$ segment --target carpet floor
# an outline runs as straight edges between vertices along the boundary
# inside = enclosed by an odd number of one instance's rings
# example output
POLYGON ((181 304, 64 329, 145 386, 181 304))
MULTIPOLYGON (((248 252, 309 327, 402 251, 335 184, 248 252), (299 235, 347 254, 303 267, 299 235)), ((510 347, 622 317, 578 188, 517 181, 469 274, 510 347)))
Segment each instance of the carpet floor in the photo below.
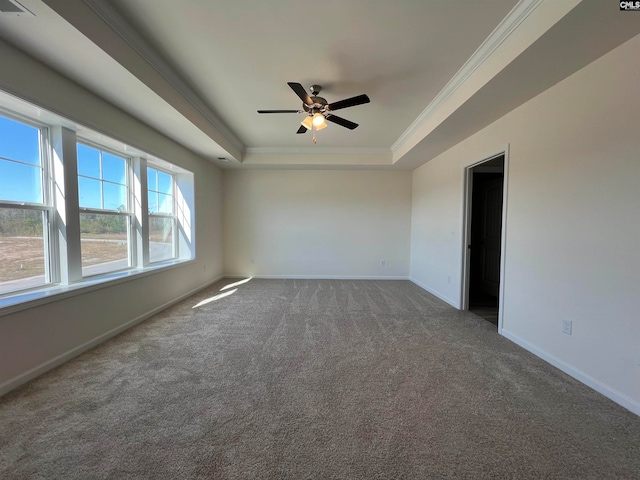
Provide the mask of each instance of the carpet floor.
POLYGON ((587 479, 640 478, 640 418, 497 334, 495 326, 469 312, 459 312, 408 281, 262 280, 227 286, 236 280, 222 281, 0 398, 0 479, 421 479, 440 478, 587 479))

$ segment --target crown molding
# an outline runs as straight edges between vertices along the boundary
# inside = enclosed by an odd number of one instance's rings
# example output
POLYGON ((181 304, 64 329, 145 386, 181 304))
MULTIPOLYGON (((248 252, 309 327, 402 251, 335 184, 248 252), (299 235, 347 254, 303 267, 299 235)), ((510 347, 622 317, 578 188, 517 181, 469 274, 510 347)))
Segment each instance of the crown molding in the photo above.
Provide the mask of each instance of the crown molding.
POLYGON ((266 155, 345 155, 389 155, 392 153, 390 148, 384 147, 378 148, 356 147, 325 147, 312 145, 308 147, 251 147, 245 149, 245 154, 266 155))
POLYGON ((431 102, 391 146, 391 152, 396 153, 440 108, 469 78, 499 47, 517 28, 529 16, 542 4, 545 0, 520 0, 518 3, 500 23, 431 102))
POLYGON ((134 50, 187 101, 226 139, 241 152, 245 149, 241 140, 235 135, 178 74, 158 53, 109 3, 102 0, 81 0, 99 17, 134 50))

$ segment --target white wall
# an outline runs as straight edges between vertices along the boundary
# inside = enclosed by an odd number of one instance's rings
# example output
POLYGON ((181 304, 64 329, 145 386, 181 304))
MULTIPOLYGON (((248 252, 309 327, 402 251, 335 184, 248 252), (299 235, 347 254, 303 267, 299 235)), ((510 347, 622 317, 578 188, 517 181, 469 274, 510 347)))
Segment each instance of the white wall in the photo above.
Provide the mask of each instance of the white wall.
POLYGON ((409 256, 411 189, 411 173, 406 171, 386 171, 256 170, 224 171, 224 211, 223 220, 225 272, 234 275, 305 277, 407 277, 409 272, 409 256), (379 265, 384 258, 386 266, 379 265))
POLYGON ((183 265, 106 288, 84 292, 75 296, 11 314, 0 314, 0 395, 42 371, 71 356, 92 342, 135 321, 190 292, 196 290, 222 275, 222 256, 221 217, 222 193, 221 174, 218 168, 47 68, 15 49, 0 41, 0 87, 65 116, 192 171, 195 177, 195 226, 196 260, 183 265))
POLYGON ((463 168, 510 144, 509 160, 503 334, 529 349, 639 414, 640 406, 640 336, 638 301, 640 296, 640 136, 636 131, 640 121, 640 66, 637 53, 640 49, 640 37, 636 37, 413 172, 411 277, 456 306, 461 295, 463 168), (573 335, 562 334, 562 319, 573 320, 573 335), (452 275, 452 284, 446 284, 446 275, 452 275))

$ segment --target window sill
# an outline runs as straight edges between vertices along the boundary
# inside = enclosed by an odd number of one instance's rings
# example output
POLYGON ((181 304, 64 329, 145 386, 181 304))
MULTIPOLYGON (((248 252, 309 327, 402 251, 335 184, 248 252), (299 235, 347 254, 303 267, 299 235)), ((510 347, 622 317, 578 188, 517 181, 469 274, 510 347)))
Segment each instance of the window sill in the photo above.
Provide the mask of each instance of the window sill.
POLYGON ((15 293, 15 294, 0 298, 0 317, 31 308, 104 288, 139 279, 195 262, 191 259, 188 260, 175 260, 168 262, 164 262, 141 269, 134 269, 85 278, 80 282, 68 285, 58 285, 48 286, 37 289, 15 293))

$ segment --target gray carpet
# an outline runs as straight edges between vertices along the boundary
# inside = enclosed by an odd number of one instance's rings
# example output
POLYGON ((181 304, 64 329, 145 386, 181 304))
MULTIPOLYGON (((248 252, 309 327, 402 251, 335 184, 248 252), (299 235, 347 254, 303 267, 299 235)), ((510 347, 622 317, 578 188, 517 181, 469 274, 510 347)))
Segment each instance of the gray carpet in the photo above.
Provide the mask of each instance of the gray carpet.
POLYGON ((246 479, 565 478, 585 479, 640 478, 640 419, 498 335, 494 326, 473 314, 453 309, 411 283, 403 281, 255 280, 221 291, 231 281, 221 282, 0 399, 0 479, 172 479, 195 478, 246 479))

